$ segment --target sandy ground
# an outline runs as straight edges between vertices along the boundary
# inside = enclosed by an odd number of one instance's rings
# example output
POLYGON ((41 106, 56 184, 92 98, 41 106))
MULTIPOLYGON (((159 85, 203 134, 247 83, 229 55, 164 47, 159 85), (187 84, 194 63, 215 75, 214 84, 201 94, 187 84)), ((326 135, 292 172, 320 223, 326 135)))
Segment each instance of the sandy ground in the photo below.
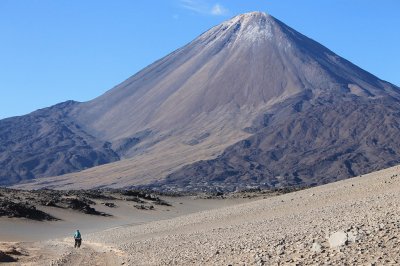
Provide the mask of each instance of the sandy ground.
POLYGON ((132 206, 138 203, 126 201, 117 201, 107 200, 107 202, 113 202, 119 207, 115 208, 109 208, 100 203, 104 201, 94 200, 97 204, 94 207, 99 211, 113 215, 110 217, 87 215, 79 212, 52 207, 37 206, 37 208, 62 220, 60 221, 44 222, 15 218, 6 218, 0 217, 0 241, 39 241, 68 236, 74 233, 75 229, 79 229, 86 234, 120 226, 132 226, 158 220, 168 219, 183 215, 200 211, 229 206, 255 199, 228 199, 212 200, 188 197, 162 197, 173 206, 155 205, 155 211, 143 210, 138 210, 132 206))
POLYGON ((87 234, 95 234, 115 228, 126 228, 155 221, 166 220, 189 214, 217 208, 222 208, 256 200, 255 198, 247 199, 240 198, 220 199, 206 199, 195 197, 161 197, 173 206, 155 205, 155 210, 139 210, 133 207, 136 203, 127 201, 119 201, 107 200, 116 204, 118 208, 110 208, 100 204, 101 201, 96 200, 96 210, 112 214, 111 218, 107 217, 88 215, 74 211, 51 207, 41 206, 37 208, 63 220, 42 222, 16 218, 0 218, 0 251, 8 251, 11 256, 18 259, 18 261, 7 265, 121 265, 120 257, 124 257, 122 252, 115 248, 99 242, 92 242, 87 239, 87 234), (80 229, 84 239, 81 249, 74 249, 72 236, 76 229, 80 229))
POLYGON ((58 240, 35 242, 29 245, 19 244, 22 248, 37 248, 38 252, 27 252, 31 254, 38 254, 32 265, 46 264, 61 265, 251 265, 400 265, 400 167, 397 166, 375 173, 315 188, 295 192, 271 198, 227 206, 222 206, 209 210, 204 209, 190 214, 182 214, 174 217, 118 227, 85 235, 83 250, 73 250, 70 241, 58 240))

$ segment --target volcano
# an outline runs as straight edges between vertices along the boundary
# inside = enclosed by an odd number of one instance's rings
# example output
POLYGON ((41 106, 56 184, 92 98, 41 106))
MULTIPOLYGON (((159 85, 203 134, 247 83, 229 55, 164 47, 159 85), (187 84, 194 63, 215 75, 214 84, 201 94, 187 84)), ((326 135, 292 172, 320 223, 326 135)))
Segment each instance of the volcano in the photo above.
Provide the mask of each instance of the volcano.
POLYGON ((70 101, 20 117, 9 118, 0 121, 0 184, 11 185, 23 182, 24 187, 79 188, 145 186, 164 190, 175 189, 188 191, 217 189, 229 191, 251 186, 274 187, 322 184, 374 171, 400 163, 400 141, 398 137, 400 117, 400 99, 399 88, 374 76, 337 55, 325 47, 301 34, 270 15, 260 12, 253 12, 237 16, 212 28, 188 44, 152 64, 99 97, 84 103, 70 101))

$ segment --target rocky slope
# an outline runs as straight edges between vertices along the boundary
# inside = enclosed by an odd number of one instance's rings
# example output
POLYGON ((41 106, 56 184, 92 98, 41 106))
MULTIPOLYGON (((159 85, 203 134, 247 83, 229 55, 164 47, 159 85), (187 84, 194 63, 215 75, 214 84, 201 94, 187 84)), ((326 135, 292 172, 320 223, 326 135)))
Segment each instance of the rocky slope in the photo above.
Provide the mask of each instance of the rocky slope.
POLYGON ((318 187, 230 207, 196 213, 172 219, 127 227, 116 228, 88 236, 89 240, 117 248, 121 253, 121 257, 127 265, 250 265, 396 265, 400 263, 399 228, 400 218, 399 210, 400 202, 400 167, 396 166, 382 171, 318 187))
MULTIPOLYGON (((23 136, 28 139, 24 154, 35 151, 43 157, 26 166, 29 178, 17 171, 13 179, 4 175, 19 166, 21 159, 7 163, 17 155, 4 156, 1 162, 9 168, 1 178, 13 184, 21 179, 62 174, 121 159, 123 160, 75 173, 40 180, 26 186, 35 187, 61 187, 65 188, 118 187, 137 185, 149 185, 164 189, 201 190, 213 187, 229 190, 255 185, 270 187, 325 183, 393 165, 400 162, 399 140, 394 136, 399 128, 400 99, 399 88, 376 77, 352 64, 316 42, 297 32, 273 17, 260 11, 237 16, 209 30, 188 44, 154 63, 101 96, 89 102, 75 104, 67 109, 65 117, 51 121, 51 126, 66 122, 77 126, 70 135, 80 134, 87 145, 84 158, 88 149, 98 154, 84 164, 71 163, 69 159, 62 160, 55 173, 45 162, 52 158, 44 144, 33 150, 31 143, 36 143, 41 136, 37 134, 23 136)), ((18 141, 10 142, 11 135, 18 135, 18 127, 14 133, 1 138, 2 143, 11 143, 7 151, 18 151, 18 141)), ((6 128, 5 122, 0 120, 0 128, 6 128)), ((55 138, 50 133, 45 139, 55 138)))
POLYGON ((252 136, 226 149, 223 154, 212 160, 198 162, 185 166, 162 181, 157 183, 160 189, 169 190, 183 189, 188 190, 198 189, 205 190, 215 189, 224 190, 235 190, 246 186, 269 187, 283 187, 303 185, 314 186, 375 171, 383 167, 389 167, 400 163, 400 144, 397 140, 397 133, 400 129, 400 121, 399 102, 391 98, 369 99, 365 100, 355 96, 343 94, 321 97, 305 102, 297 99, 286 106, 278 109, 276 113, 272 112, 265 114, 264 125, 252 136))

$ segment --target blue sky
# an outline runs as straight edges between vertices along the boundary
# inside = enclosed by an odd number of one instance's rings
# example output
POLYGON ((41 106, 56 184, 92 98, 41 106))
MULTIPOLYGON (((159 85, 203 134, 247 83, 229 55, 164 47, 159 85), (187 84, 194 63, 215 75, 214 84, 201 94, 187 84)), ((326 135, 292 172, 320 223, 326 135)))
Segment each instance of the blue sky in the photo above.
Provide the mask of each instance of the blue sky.
POLYGON ((338 54, 383 79, 400 86, 400 0, 326 0, 322 1, 304 0, 136 0, 0 0, 0 119, 11 116, 20 115, 67 100, 87 101, 103 93, 151 63, 185 44, 213 26, 238 14, 251 11, 264 11, 274 16, 295 29, 321 43, 338 54))

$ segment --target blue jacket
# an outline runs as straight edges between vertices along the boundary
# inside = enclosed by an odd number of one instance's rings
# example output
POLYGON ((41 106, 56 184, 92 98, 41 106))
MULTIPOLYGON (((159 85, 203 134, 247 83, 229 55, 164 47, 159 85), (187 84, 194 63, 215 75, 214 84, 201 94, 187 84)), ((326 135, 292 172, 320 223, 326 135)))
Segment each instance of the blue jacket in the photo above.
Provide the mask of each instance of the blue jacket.
POLYGON ((77 239, 81 239, 81 235, 79 231, 76 231, 74 235, 74 238, 77 239))

